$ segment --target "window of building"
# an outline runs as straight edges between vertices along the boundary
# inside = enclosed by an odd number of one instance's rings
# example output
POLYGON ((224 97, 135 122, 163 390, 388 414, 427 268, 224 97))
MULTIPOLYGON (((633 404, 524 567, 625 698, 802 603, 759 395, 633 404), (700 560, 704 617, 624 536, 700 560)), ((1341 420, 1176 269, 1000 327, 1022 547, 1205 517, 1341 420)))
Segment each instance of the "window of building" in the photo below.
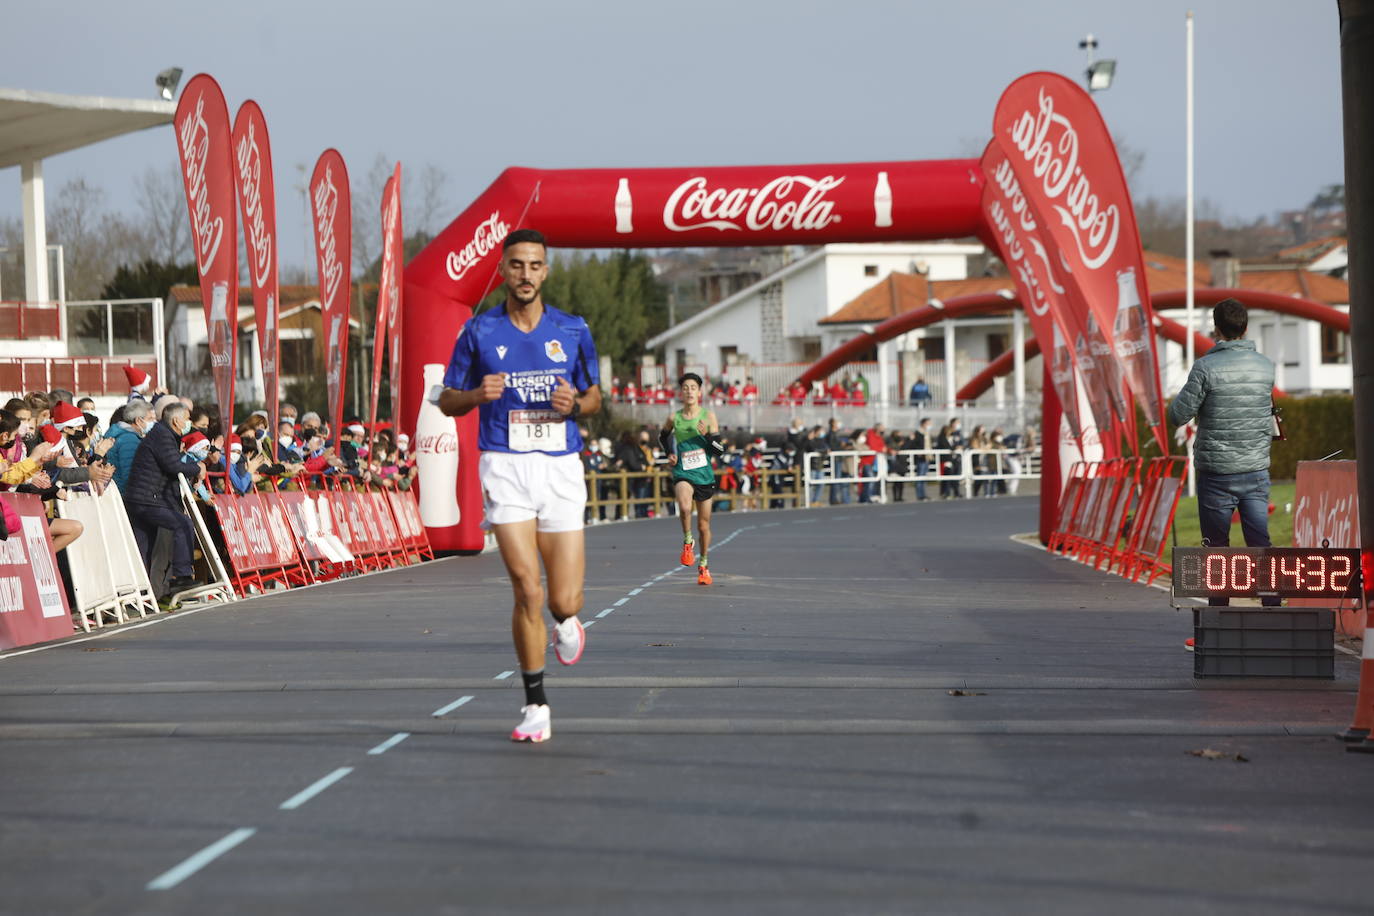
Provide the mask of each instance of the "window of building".
POLYGON ((719 348, 720 358, 720 363, 722 370, 731 364, 732 360, 738 356, 738 346, 730 345, 732 346, 723 346, 719 348))
POLYGON ((284 376, 304 376, 311 375, 317 372, 313 337, 299 337, 297 338, 283 338, 279 340, 280 356, 280 373, 284 376))
POLYGON ((1009 347, 1008 339, 1008 335, 1004 333, 989 333, 986 338, 987 342, 987 359, 994 360, 1007 351, 1009 347))
POLYGON ((1349 362, 1349 339, 1347 334, 1329 327, 1321 326, 1321 364, 1345 364, 1349 362))
POLYGON ((867 264, 863 266, 864 276, 869 277, 876 277, 878 274, 878 265, 874 264, 867 264))
POLYGON ((918 347, 926 360, 943 360, 945 357, 945 341, 943 336, 921 338, 918 342, 918 347))

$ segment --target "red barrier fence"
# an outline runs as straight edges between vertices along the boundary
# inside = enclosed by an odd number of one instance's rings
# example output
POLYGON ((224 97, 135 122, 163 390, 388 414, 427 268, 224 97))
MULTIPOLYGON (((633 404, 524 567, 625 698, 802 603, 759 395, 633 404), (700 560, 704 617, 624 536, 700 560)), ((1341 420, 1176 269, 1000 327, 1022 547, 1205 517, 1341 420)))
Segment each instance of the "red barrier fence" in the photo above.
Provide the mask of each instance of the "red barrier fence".
POLYGON ((1186 470, 1186 458, 1166 457, 1145 461, 1133 458, 1074 464, 1062 493, 1056 522, 1047 547, 1055 552, 1136 581, 1152 582, 1161 572, 1171 571, 1162 556, 1182 490, 1182 483, 1186 470))
POLYGON ((239 496, 215 494, 213 508, 223 533, 231 581, 238 594, 326 581, 345 574, 384 570, 434 558, 413 491, 393 491, 327 475, 313 475, 297 479, 307 487, 300 490, 255 492, 239 496), (344 561, 333 558, 321 540, 332 534, 352 558, 344 561))

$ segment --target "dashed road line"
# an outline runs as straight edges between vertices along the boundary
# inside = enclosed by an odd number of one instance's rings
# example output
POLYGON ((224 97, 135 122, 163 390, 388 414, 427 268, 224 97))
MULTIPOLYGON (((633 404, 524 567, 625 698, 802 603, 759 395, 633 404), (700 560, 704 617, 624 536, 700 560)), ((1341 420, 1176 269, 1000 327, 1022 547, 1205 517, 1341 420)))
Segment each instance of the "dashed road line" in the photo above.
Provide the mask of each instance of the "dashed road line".
POLYGON ((293 810, 299 807, 354 771, 352 767, 340 767, 282 803, 279 807, 282 810, 293 810))
POLYGON ((390 738, 366 752, 370 755, 379 755, 384 753, 410 736, 409 732, 398 732, 390 738))
POLYGON ((506 670, 495 676, 493 679, 498 680, 503 680, 508 678, 512 676, 515 672, 512 670, 506 670))
POLYGON ((473 700, 474 696, 469 695, 463 696, 452 702, 434 711, 431 716, 437 718, 441 717, 473 700))
POLYGON ((639 594, 643 591, 643 587, 639 587, 641 588, 636 588, 629 591, 628 594, 630 596, 634 596, 639 594))
POLYGON ((629 597, 623 597, 615 602, 613 606, 618 607, 622 606, 629 601, 629 597))
POLYGON ((145 887, 149 890, 166 890, 174 887, 217 858, 244 842, 256 833, 256 828, 240 828, 230 832, 224 837, 192 855, 181 863, 149 882, 145 887))
POLYGON ((594 616, 598 619, 602 618, 614 612, 614 607, 611 608, 607 608, 599 612, 594 616))

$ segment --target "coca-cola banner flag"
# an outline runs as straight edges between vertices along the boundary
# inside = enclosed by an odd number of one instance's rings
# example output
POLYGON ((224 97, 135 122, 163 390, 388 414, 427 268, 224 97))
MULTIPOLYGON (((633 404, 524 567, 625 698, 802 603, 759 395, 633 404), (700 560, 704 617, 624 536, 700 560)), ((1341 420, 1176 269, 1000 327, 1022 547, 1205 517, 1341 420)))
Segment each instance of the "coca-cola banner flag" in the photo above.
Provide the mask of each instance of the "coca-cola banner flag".
POLYGON ((342 427, 345 372, 349 332, 351 269, 351 200, 347 172, 341 155, 331 147, 318 158, 309 186, 313 214, 325 350, 325 365, 329 420, 332 436, 337 437, 342 427))
POLYGON ((200 73, 187 84, 179 100, 174 122, 206 319, 209 355, 222 426, 232 429, 238 292, 237 236, 230 125, 224 96, 214 78, 200 73))
POLYGON ((232 135, 236 183, 246 245, 265 395, 265 407, 269 416, 271 440, 276 441, 279 400, 279 344, 278 340, 279 290, 273 169, 265 119, 258 104, 250 99, 242 104, 235 119, 232 135))
POLYGON ((1153 338, 1153 320, 1133 208, 1111 136, 1087 92, 1058 74, 1039 72, 1020 77, 1001 95, 994 118, 994 140, 1003 148, 1023 189, 1046 222, 1043 230, 1052 236, 1069 263, 1069 282, 1076 284, 1120 360, 1125 378, 1164 452, 1168 445, 1162 422, 1162 395, 1153 338))
POLYGON ((387 319, 388 327, 390 385, 392 418, 397 424, 403 416, 402 403, 401 321, 404 262, 404 241, 402 207, 402 181, 401 164, 397 162, 391 182, 391 189, 395 202, 395 218, 385 230, 384 249, 389 245, 391 266, 390 303, 387 319))
POLYGON ((999 146, 994 142, 988 144, 980 163, 986 182, 983 189, 983 209, 990 243, 998 252, 1011 274, 1034 335, 1040 341, 1042 358, 1049 361, 1051 379, 1073 437, 1082 452, 1083 426, 1079 412, 1074 366, 1077 354, 1066 342, 1070 307, 1066 301, 1066 290, 1063 272, 1041 239, 1039 225, 1026 197, 999 146))
MULTIPOLYGON (((384 188, 381 202, 382 255, 374 337, 368 452, 371 461, 376 425, 382 363, 388 352, 388 334, 394 312, 398 311, 397 300, 399 288, 399 261, 401 252, 397 244, 400 228, 400 164, 398 163, 392 177, 388 179, 384 188)), ((393 417, 398 417, 399 413, 395 408, 395 394, 399 381, 396 364, 392 362, 393 417)))

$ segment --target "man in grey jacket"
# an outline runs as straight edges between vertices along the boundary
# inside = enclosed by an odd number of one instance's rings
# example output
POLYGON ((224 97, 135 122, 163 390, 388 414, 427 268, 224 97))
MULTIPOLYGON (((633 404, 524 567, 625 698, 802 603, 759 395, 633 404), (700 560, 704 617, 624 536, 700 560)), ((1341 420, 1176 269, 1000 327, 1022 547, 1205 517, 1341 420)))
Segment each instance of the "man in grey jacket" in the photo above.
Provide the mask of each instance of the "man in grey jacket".
MULTIPOLYGON (((1195 363, 1185 384, 1168 408, 1168 421, 1177 427, 1197 417, 1198 430, 1194 448, 1197 482, 1199 523, 1206 546, 1228 547, 1232 514, 1238 509, 1246 546, 1263 547, 1272 545, 1268 533, 1269 473, 1272 420, 1272 391, 1275 378, 1274 362, 1257 352, 1254 342, 1243 339, 1248 325, 1248 312, 1242 303, 1230 297, 1214 306, 1213 317, 1218 343, 1195 363)), ((1227 605, 1228 599, 1214 598, 1208 602, 1214 605, 1227 605)), ((1263 604, 1277 605, 1279 600, 1265 598, 1263 604)))

